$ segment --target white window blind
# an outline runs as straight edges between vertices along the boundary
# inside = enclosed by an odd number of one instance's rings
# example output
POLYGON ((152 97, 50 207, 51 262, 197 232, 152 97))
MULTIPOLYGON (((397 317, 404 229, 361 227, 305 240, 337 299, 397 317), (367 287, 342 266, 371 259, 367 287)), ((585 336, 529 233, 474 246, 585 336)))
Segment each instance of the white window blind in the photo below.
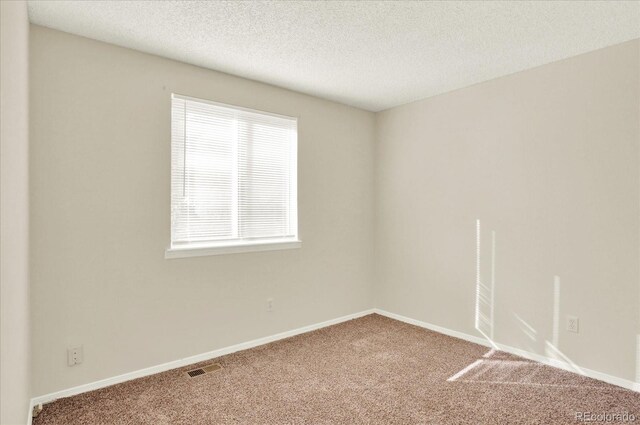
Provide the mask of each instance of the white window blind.
POLYGON ((297 119, 215 103, 173 94, 172 98, 171 135, 171 248, 176 249, 246 245, 297 241, 297 119))

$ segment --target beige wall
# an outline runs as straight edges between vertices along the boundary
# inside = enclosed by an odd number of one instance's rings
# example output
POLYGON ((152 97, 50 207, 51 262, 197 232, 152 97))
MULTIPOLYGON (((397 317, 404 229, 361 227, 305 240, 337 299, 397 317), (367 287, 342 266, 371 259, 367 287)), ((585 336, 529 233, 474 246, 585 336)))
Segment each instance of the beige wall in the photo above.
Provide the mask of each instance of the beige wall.
POLYGON ((33 392, 36 396, 374 307, 471 334, 484 334, 498 342, 631 380, 640 372, 636 335, 640 335, 640 44, 637 40, 386 111, 376 115, 290 91, 39 27, 31 26, 31 212, 33 356, 33 392), (299 184, 301 249, 170 260, 162 258, 169 238, 169 96, 173 92, 299 117, 299 184), (76 367, 66 367, 66 347, 83 343, 86 362, 76 367), (580 317, 580 334, 565 332, 566 314, 580 317), (477 309, 477 222, 480 226, 480 303, 477 309), (275 312, 266 312, 266 298, 275 298, 275 312), (475 329, 476 309, 485 320, 475 329))
POLYGON ((567 359, 581 366, 631 380, 636 376, 636 336, 638 332, 640 251, 639 157, 640 135, 640 42, 636 40, 382 112, 377 117, 377 261, 376 306, 398 314, 475 335, 476 286, 476 220, 480 220, 480 313, 488 318, 479 329, 498 342, 554 358, 567 359), (579 335, 565 331, 565 315, 579 316, 581 329, 579 335), (491 299, 495 318, 491 328, 491 299), (559 325, 555 334, 554 315, 559 325))
POLYGON ((27 418, 30 394, 29 387, 29 321, 28 230, 29 213, 28 170, 28 59, 29 27, 26 3, 22 1, 10 2, 0 2, 0 312, 0 424, 24 424, 27 418))
POLYGON ((371 308, 371 283, 373 266, 373 150, 374 114, 270 86, 32 25, 31 36, 31 129, 33 340, 33 391, 36 396, 151 366, 371 308), (299 117, 299 206, 301 249, 166 260, 163 252, 170 239, 170 96, 172 92, 299 117), (66 347, 83 343, 85 363, 72 367, 66 366, 66 347), (274 297, 275 312, 267 313, 266 298, 274 297))

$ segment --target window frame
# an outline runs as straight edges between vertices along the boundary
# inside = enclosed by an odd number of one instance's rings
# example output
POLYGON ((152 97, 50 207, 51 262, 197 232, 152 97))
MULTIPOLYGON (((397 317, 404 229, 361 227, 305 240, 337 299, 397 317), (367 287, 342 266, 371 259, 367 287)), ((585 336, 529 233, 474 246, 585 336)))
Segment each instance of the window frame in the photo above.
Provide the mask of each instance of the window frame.
MULTIPOLYGON (((293 213, 293 225, 294 235, 289 237, 229 239, 217 241, 209 241, 200 243, 196 242, 185 244, 173 244, 172 235, 173 230, 172 207, 172 200, 170 195, 170 208, 169 243, 165 251, 165 259, 181 258, 216 255, 251 252, 292 249, 301 248, 302 244, 299 234, 298 209, 298 183, 297 179, 298 149, 298 117, 283 115, 260 110, 242 107, 179 94, 171 93, 170 109, 173 109, 174 99, 204 103, 220 107, 286 119, 295 121, 296 127, 291 154, 293 158, 290 170, 291 175, 292 191, 295 195, 295 202, 291 202, 295 209, 293 213)), ((170 116, 170 132, 169 136, 170 156, 170 177, 172 178, 174 172, 172 160, 173 144, 173 118, 170 116)))

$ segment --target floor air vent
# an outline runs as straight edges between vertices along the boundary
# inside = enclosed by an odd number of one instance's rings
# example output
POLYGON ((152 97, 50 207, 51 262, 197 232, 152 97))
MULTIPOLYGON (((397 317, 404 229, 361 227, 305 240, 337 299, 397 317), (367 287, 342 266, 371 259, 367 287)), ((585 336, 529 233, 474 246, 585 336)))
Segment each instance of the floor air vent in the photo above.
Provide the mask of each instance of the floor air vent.
POLYGON ((189 371, 186 373, 192 378, 197 376, 216 371, 222 368, 221 364, 215 364, 207 365, 207 366, 189 371))

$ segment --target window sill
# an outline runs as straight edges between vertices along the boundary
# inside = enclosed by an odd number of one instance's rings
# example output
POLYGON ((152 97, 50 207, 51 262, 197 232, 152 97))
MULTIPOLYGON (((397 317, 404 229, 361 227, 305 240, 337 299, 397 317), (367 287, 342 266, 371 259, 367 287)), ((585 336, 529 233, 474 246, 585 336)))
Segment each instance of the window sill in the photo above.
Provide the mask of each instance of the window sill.
POLYGON ((169 259, 218 255, 249 252, 253 252, 277 250, 294 249, 301 248, 302 242, 298 240, 286 239, 288 240, 275 240, 259 242, 254 241, 241 243, 236 242, 224 245, 196 247, 172 248, 167 248, 165 252, 165 259, 169 259))

